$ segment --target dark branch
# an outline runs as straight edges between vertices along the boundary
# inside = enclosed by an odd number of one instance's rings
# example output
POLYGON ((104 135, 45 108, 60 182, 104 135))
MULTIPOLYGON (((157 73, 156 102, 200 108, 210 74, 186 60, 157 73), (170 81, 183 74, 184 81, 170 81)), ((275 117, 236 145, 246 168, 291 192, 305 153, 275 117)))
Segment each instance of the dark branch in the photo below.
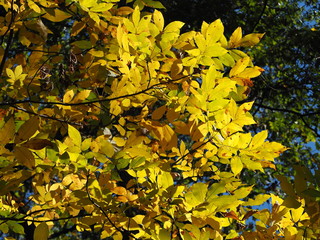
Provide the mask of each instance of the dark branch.
POLYGON ((285 109, 272 107, 257 103, 254 103, 254 105, 260 108, 268 109, 274 111, 289 113, 293 114, 297 116, 302 120, 306 127, 310 129, 310 130, 314 132, 314 134, 318 137, 320 137, 320 134, 319 134, 317 129, 310 126, 308 124, 304 118, 305 117, 315 115, 319 115, 320 113, 320 111, 307 113, 300 113, 300 112, 288 109, 285 109))
POLYGON ((23 218, 5 217, 0 217, 0 221, 8 221, 25 222, 39 223, 46 222, 55 222, 63 220, 67 220, 77 218, 88 216, 92 216, 89 214, 81 214, 81 215, 65 217, 61 218, 45 220, 27 219, 23 218))
MULTIPOLYGON (((73 106, 78 106, 90 104, 107 102, 120 99, 134 96, 148 92, 149 90, 153 90, 156 87, 167 84, 165 83, 159 83, 152 86, 138 92, 121 96, 111 98, 99 99, 91 101, 81 102, 77 103, 73 103, 53 102, 48 102, 29 100, 23 100, 8 102, 4 102, 0 103, 0 106, 11 106, 24 103, 29 103, 45 105, 54 105, 73 106)), ((191 76, 192 75, 188 75, 182 77, 178 79, 172 80, 169 83, 175 82, 184 79, 182 78, 187 78, 191 76)))
POLYGON ((133 236, 130 232, 130 231, 125 230, 116 226, 114 222, 112 222, 106 211, 97 203, 94 200, 91 196, 89 190, 89 180, 90 172, 88 172, 86 184, 86 189, 87 195, 89 199, 92 203, 95 206, 100 210, 107 219, 110 224, 118 231, 124 236, 128 236, 134 238, 132 239, 137 239, 137 238, 133 236))
POLYGON ((82 124, 74 122, 72 122, 65 120, 53 117, 43 114, 39 114, 25 109, 15 105, 12 105, 14 106, 10 106, 18 110, 20 110, 27 113, 38 116, 40 117, 49 119, 57 121, 71 125, 83 126, 82 125, 82 124))

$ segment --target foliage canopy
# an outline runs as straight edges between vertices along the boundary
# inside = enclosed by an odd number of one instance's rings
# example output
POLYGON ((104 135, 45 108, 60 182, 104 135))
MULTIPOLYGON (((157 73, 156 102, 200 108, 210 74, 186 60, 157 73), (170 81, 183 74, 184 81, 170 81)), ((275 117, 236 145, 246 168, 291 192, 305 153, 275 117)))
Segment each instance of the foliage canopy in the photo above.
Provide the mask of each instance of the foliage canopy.
MULTIPOLYGON (((279 143, 266 141, 267 130, 253 135, 244 128, 256 123, 250 113, 253 102, 246 101, 253 78, 259 76, 263 69, 253 64, 249 54, 241 49, 257 45, 264 34, 255 33, 242 36, 242 28, 237 28, 228 40, 224 35, 224 27, 220 19, 209 23, 203 22, 200 30, 179 34, 184 23, 177 21, 165 25, 163 15, 157 9, 164 7, 160 2, 144 0, 129 1, 130 6, 116 0, 97 1, 93 0, 65 1, 30 0, 26 1, 1 1, 1 26, 0 71, 1 75, 0 168, 0 229, 4 236, 31 239, 70 239, 74 238, 119 239, 260 239, 268 238, 310 239, 319 235, 317 227, 319 207, 315 200, 318 192, 308 186, 305 177, 292 186, 285 177, 278 176, 288 196, 285 200, 274 194, 258 194, 253 185, 248 185, 242 175, 243 171, 264 172, 264 168, 275 168, 274 159, 287 149, 279 143), (255 210, 253 206, 259 205, 271 200, 272 209, 255 210), (246 221, 252 216, 257 219, 255 229, 246 221)), ((307 175, 309 169, 301 168, 307 175)))

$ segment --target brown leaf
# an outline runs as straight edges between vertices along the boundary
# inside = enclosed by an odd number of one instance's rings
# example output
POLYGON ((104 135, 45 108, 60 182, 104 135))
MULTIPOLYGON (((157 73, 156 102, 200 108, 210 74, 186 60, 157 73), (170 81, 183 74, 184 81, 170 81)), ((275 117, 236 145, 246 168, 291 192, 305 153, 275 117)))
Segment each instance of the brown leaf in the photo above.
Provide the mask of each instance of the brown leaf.
POLYGON ((52 144, 49 140, 43 139, 34 139, 34 138, 22 144, 21 145, 21 146, 31 149, 35 150, 39 150, 44 148, 48 146, 52 146, 52 144))
POLYGON ((33 116, 35 117, 32 117, 24 123, 22 124, 17 133, 14 142, 17 144, 22 142, 28 139, 33 136, 38 129, 39 125, 39 117, 37 116, 33 116))
POLYGON ((251 210, 247 212, 242 219, 243 220, 245 220, 252 216, 254 214, 258 212, 258 210, 251 210))
POLYGON ((31 169, 34 168, 35 164, 35 160, 33 155, 31 151, 28 149, 24 147, 20 147, 16 146, 13 151, 14 153, 14 155, 18 161, 18 162, 27 167, 31 169))
POLYGON ((224 217, 232 218, 236 220, 240 221, 240 220, 234 211, 230 211, 230 212, 223 213, 224 217))

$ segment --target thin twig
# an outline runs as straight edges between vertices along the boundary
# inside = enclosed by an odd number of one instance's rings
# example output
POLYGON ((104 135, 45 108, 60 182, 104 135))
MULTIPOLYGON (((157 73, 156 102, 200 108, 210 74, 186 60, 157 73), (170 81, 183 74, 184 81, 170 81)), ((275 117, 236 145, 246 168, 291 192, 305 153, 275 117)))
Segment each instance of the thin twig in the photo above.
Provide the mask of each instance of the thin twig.
MULTIPOLYGON (((91 104, 96 103, 100 103, 107 102, 120 99, 134 96, 145 93, 150 90, 153 90, 155 87, 167 84, 165 83, 159 83, 150 87, 135 93, 125 95, 111 98, 100 99, 91 101, 88 101, 76 103, 72 103, 54 102, 45 102, 41 101, 29 100, 30 99, 16 101, 8 102, 2 102, 1 101, 0 106, 10 106, 23 103, 31 103, 45 105, 54 105, 73 106, 78 106, 91 104)), ((191 76, 187 75, 182 77, 178 79, 172 80, 169 83, 175 82, 180 80, 191 76)))
POLYGON ((5 217, 0 217, 0 221, 8 221, 25 222, 41 223, 44 222, 55 222, 63 220, 67 220, 77 218, 88 216, 92 216, 89 214, 81 214, 83 215, 72 216, 60 218, 47 220, 43 220, 27 219, 23 218, 5 217))
POLYGON ((112 222, 106 211, 97 203, 94 200, 91 196, 89 190, 89 180, 90 172, 88 172, 86 184, 86 189, 87 195, 92 204, 98 208, 107 219, 112 226, 123 235, 126 234, 127 234, 134 239, 138 239, 137 238, 133 236, 130 232, 130 231, 123 230, 123 229, 116 226, 114 222, 112 222))
POLYGON ((319 134, 317 129, 315 129, 308 125, 308 124, 304 118, 304 117, 309 116, 316 115, 320 114, 320 112, 305 113, 305 114, 292 110, 288 109, 277 108, 264 105, 258 103, 254 103, 254 105, 260 108, 269 109, 269 110, 282 112, 289 113, 296 115, 304 122, 305 126, 315 133, 316 136, 319 137, 320 137, 320 134, 319 134))
POLYGON ((43 114, 36 113, 23 108, 15 105, 10 106, 18 110, 34 115, 44 118, 45 118, 57 121, 71 125, 82 126, 82 124, 80 123, 72 122, 65 120, 53 117, 43 114))

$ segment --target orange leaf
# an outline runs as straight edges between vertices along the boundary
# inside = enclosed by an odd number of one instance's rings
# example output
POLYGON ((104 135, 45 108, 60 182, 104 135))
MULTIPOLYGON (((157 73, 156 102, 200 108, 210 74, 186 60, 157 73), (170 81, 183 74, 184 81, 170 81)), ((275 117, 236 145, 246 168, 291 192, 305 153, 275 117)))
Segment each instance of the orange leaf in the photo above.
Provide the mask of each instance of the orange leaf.
POLYGON ((166 110, 166 106, 164 105, 158 108, 154 111, 153 111, 152 115, 152 119, 157 120, 161 119, 164 114, 166 110))
POLYGON ((118 195, 126 195, 127 194, 127 190, 123 187, 116 187, 111 191, 114 193, 118 195))

